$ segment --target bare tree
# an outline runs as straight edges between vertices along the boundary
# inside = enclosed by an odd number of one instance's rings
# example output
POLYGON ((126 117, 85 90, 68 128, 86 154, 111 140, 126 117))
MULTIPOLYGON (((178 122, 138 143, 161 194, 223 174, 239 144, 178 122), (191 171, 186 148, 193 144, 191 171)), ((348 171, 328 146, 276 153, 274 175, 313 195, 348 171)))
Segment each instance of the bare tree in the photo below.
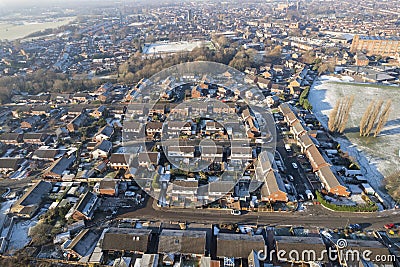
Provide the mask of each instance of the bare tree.
POLYGON ((378 102, 373 109, 368 122, 364 136, 369 136, 375 125, 378 117, 380 113, 382 105, 383 105, 383 100, 379 100, 378 102))
POLYGON ((335 106, 333 110, 331 112, 329 118, 328 127, 331 132, 338 132, 343 133, 346 127, 347 122, 350 114, 350 111, 354 101, 354 96, 343 98, 342 98, 337 101, 335 106))
POLYGON ((386 104, 382 112, 379 117, 375 131, 374 136, 375 137, 381 132, 388 119, 390 113, 391 103, 392 105, 392 100, 389 99, 386 103, 386 104))
POLYGON ((360 136, 364 136, 366 131, 366 127, 367 127, 370 116, 375 105, 375 101, 371 101, 371 102, 368 106, 361 119, 360 124, 360 136))
POLYGON ((340 104, 340 98, 336 103, 334 109, 330 112, 328 124, 328 127, 331 132, 334 132, 335 130, 335 123, 338 111, 340 104))
POLYGON ((354 95, 352 95, 352 96, 346 99, 347 100, 345 104, 340 126, 338 130, 339 130, 339 133, 343 133, 345 129, 350 115, 350 111, 354 101, 354 95))

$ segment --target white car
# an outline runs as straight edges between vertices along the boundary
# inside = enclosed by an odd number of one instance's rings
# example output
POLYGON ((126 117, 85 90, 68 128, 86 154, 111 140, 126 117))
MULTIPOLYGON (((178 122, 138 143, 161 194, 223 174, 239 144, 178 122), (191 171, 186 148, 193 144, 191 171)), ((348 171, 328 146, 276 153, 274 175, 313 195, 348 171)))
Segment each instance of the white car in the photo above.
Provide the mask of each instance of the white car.
POLYGON ((231 215, 241 215, 241 211, 239 210, 231 210, 231 215))
POLYGON ((292 162, 292 165, 294 169, 297 169, 298 167, 298 165, 294 162, 292 162))

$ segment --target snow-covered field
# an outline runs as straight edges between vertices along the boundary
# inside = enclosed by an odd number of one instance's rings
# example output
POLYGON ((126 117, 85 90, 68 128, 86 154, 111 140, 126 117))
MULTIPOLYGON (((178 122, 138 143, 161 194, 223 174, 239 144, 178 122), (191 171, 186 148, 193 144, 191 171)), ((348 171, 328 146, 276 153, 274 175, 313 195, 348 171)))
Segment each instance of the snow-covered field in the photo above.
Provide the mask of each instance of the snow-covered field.
POLYGON ((329 113, 339 97, 354 95, 355 99, 345 133, 346 138, 337 138, 343 150, 348 152, 350 156, 356 158, 361 167, 363 173, 375 190, 381 191, 383 177, 391 174, 400 169, 400 159, 399 155, 400 145, 400 87, 385 86, 369 84, 362 84, 352 83, 352 77, 344 77, 340 78, 329 76, 321 76, 313 85, 310 91, 309 100, 313 106, 313 110, 315 114, 326 127, 329 113), (389 120, 381 133, 377 138, 369 137, 360 137, 358 131, 359 123, 364 112, 371 100, 381 100, 393 99, 389 120))

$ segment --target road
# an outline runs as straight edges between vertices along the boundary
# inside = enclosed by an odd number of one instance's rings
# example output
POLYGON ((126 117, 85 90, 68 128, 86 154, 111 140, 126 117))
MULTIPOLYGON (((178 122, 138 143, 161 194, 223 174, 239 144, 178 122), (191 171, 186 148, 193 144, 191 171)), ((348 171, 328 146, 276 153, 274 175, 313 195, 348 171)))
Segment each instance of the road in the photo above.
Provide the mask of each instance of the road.
POLYGON ((312 186, 307 178, 305 173, 299 162, 295 156, 293 151, 289 152, 285 150, 285 143, 283 138, 281 134, 281 130, 277 126, 277 140, 276 149, 279 153, 283 159, 286 170, 286 175, 292 175, 295 181, 291 182, 296 191, 298 195, 302 194, 304 198, 307 194, 305 192, 308 188, 312 191, 312 186), (291 163, 295 163, 298 167, 296 170, 291 163))
POLYGON ((153 199, 149 198, 144 208, 118 215, 119 218, 133 218, 165 222, 176 221, 192 223, 213 223, 217 224, 228 223, 257 224, 255 223, 272 226, 287 225, 313 227, 340 228, 352 224, 357 223, 368 229, 382 229, 383 225, 389 223, 400 223, 399 211, 388 211, 377 213, 351 213, 335 212, 327 210, 320 205, 314 206, 307 206, 307 211, 303 212, 288 213, 284 212, 250 212, 239 216, 231 215, 229 210, 213 210, 191 209, 177 209, 159 208, 153 207, 153 199))

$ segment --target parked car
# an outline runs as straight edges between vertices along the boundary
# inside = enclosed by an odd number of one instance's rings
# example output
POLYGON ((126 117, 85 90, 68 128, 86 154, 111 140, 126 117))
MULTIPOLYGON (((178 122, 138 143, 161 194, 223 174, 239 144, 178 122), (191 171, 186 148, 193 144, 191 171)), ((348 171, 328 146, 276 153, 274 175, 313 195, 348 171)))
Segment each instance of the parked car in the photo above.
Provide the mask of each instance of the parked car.
POLYGON ((241 215, 241 211, 239 210, 231 210, 231 215, 241 215))
POLYGON ((290 182, 293 182, 294 181, 294 177, 292 175, 288 175, 288 178, 290 182))
POLYGON ((362 229, 360 225, 358 224, 350 224, 349 227, 350 228, 354 230, 355 231, 361 231, 362 229))
POLYGON ((298 165, 294 162, 292 162, 292 165, 294 169, 297 169, 298 167, 298 165))
POLYGON ((393 223, 388 223, 390 224, 385 224, 384 227, 386 229, 394 229, 395 228, 395 224, 393 223))

